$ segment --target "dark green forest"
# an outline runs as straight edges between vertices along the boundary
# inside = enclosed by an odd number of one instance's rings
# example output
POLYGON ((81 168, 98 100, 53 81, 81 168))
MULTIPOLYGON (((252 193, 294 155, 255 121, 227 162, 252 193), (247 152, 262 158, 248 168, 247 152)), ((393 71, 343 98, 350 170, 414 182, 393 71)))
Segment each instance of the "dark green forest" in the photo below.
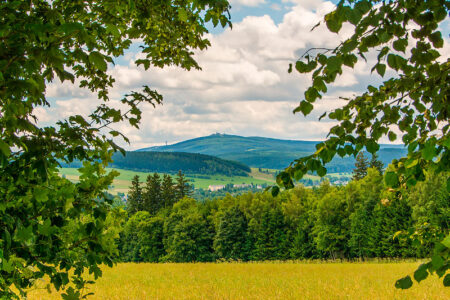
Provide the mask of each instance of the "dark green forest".
MULTIPOLYGON (((251 169, 247 166, 241 163, 203 154, 175 152, 144 152, 126 151, 125 156, 120 153, 115 153, 112 158, 113 162, 109 164, 109 167, 143 172, 176 173, 180 170, 187 174, 206 174, 211 175, 218 174, 230 176, 247 176, 251 169)), ((81 167, 81 162, 76 162, 69 164, 62 163, 62 167, 81 167)))
POLYGON ((427 174, 426 180, 407 190, 397 191, 387 190, 381 174, 376 168, 369 168, 363 178, 356 178, 345 186, 332 186, 325 180, 319 187, 309 188, 299 185, 293 189, 284 191, 275 196, 268 192, 251 192, 236 196, 227 196, 201 202, 189 197, 189 191, 183 198, 178 191, 180 186, 173 182, 172 200, 166 200, 171 185, 167 183, 168 179, 154 178, 150 175, 145 186, 134 184, 129 193, 128 202, 129 217, 123 229, 119 243, 121 260, 139 262, 198 262, 222 260, 241 260, 246 261, 308 259, 359 259, 382 258, 421 258, 429 256, 435 243, 448 233, 450 220, 450 200, 444 175, 427 174), (415 232, 426 239, 412 239, 408 235, 415 232), (137 202, 143 203, 139 210, 130 209, 137 202))

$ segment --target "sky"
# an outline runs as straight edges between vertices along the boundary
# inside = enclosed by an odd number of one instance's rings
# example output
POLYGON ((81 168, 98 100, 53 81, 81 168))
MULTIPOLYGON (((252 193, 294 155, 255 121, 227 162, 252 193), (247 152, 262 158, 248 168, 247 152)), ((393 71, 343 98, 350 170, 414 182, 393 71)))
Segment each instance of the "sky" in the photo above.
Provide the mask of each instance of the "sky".
MULTIPOLYGON (((109 71, 116 79, 116 84, 111 91, 112 105, 128 92, 139 89, 146 84, 159 91, 164 97, 163 104, 156 107, 149 105, 140 106, 143 112, 139 130, 123 124, 116 127, 130 139, 130 144, 120 143, 127 151, 157 145, 169 144, 197 137, 218 133, 300 140, 323 140, 334 123, 328 118, 318 122, 318 117, 324 112, 343 105, 339 97, 351 96, 364 91, 367 85, 380 83, 382 78, 370 72, 370 64, 375 58, 369 56, 369 64, 359 62, 354 69, 348 68, 329 88, 328 93, 316 104, 313 112, 307 117, 291 113, 303 98, 303 92, 311 84, 310 75, 287 72, 289 63, 293 63, 310 47, 334 47, 351 34, 352 27, 344 26, 339 35, 329 32, 324 24, 311 32, 313 26, 323 20, 323 16, 332 9, 337 1, 309 0, 231 0, 231 20, 234 27, 222 29, 211 28, 208 38, 212 44, 206 51, 196 52, 195 58, 202 68, 201 71, 185 71, 177 67, 151 68, 146 71, 134 63, 140 56, 136 47, 132 47, 115 65, 109 65, 109 71)), ((74 114, 88 115, 99 104, 96 95, 69 83, 52 82, 48 87, 46 94, 52 105, 49 109, 37 108, 36 114, 42 124, 54 123, 57 119, 74 114)), ((448 54, 449 44, 447 39, 445 49, 448 54)))

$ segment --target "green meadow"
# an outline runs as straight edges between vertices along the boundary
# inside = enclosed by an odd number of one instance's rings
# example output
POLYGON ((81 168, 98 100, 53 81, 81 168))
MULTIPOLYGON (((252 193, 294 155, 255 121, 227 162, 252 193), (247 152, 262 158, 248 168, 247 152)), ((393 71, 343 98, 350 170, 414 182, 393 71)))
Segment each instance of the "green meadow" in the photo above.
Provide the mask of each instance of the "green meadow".
MULTIPOLYGON (((251 184, 251 183, 259 185, 264 184, 273 184, 275 181, 273 175, 269 174, 261 173, 256 169, 252 169, 249 177, 239 176, 212 175, 196 174, 187 174, 186 177, 195 188, 208 189, 208 185, 244 184, 251 184)), ((119 192, 126 193, 131 185, 132 178, 136 175, 140 176, 141 181, 144 181, 149 173, 119 169, 115 169, 121 174, 114 180, 114 184, 111 187, 110 191, 115 194, 119 192)), ((60 173, 70 180, 74 181, 78 180, 79 173, 76 168, 61 168, 60 173)), ((114 170, 109 168, 109 171, 114 170)), ((174 176, 177 174, 170 174, 174 176)))

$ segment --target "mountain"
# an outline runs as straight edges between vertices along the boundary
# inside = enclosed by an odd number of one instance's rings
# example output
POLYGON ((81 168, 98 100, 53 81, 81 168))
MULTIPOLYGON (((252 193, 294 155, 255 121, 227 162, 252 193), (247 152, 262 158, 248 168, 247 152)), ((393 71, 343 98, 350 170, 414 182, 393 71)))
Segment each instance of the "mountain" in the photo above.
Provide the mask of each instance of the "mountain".
MULTIPOLYGON (((224 159, 237 161, 249 166, 253 167, 275 169, 282 169, 288 166, 294 160, 300 157, 311 154, 315 151, 315 145, 319 142, 313 141, 285 140, 261 137, 246 137, 234 135, 220 134, 212 134, 213 135, 188 140, 174 144, 165 146, 157 146, 136 150, 139 152, 149 151, 198 153, 216 156, 224 159)), ((406 151, 402 145, 381 145, 378 155, 380 160, 386 165, 391 162, 393 158, 398 158, 404 155, 406 151)), ((355 161, 353 157, 347 158, 343 158, 337 157, 327 165, 328 172, 348 172, 352 171, 355 161)))
MULTIPOLYGON (((208 155, 192 153, 164 152, 126 152, 126 157, 119 153, 113 154, 113 163, 109 164, 109 167, 136 171, 166 173, 175 173, 180 170, 186 174, 220 174, 230 176, 247 176, 251 171, 249 167, 239 162, 231 161, 208 155)), ((62 163, 62 167, 80 167, 82 163, 75 162, 68 165, 62 163)))

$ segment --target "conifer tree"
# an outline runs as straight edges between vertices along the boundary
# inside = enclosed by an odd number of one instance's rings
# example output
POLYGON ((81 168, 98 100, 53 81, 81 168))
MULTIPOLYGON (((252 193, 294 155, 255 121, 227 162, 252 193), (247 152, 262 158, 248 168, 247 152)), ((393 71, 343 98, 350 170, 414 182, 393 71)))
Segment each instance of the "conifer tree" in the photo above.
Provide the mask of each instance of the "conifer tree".
POLYGON ((130 216, 134 214, 139 211, 143 211, 143 200, 142 189, 140 185, 140 179, 138 175, 135 175, 132 180, 132 185, 128 193, 127 205, 127 209, 130 216))
POLYGON ((150 214, 155 215, 159 211, 162 206, 161 191, 161 180, 157 172, 152 175, 148 174, 144 194, 144 210, 148 211, 150 214))
POLYGON ((356 158, 355 167, 355 168, 353 171, 353 180, 359 180, 364 178, 367 174, 367 170, 369 166, 368 160, 364 154, 363 152, 359 152, 359 153, 356 158))
POLYGON ((162 207, 167 208, 172 206, 175 202, 175 186, 171 176, 167 174, 164 174, 163 179, 161 186, 162 207))
POLYGON ((175 195, 177 200, 179 200, 187 196, 189 196, 193 193, 191 184, 190 186, 189 184, 189 180, 185 178, 185 176, 180 170, 177 175, 175 189, 175 195))
POLYGON ((371 168, 375 168, 380 172, 378 173, 383 174, 383 170, 384 166, 383 162, 378 159, 378 155, 375 153, 371 155, 373 156, 372 157, 370 162, 369 165, 371 168))

